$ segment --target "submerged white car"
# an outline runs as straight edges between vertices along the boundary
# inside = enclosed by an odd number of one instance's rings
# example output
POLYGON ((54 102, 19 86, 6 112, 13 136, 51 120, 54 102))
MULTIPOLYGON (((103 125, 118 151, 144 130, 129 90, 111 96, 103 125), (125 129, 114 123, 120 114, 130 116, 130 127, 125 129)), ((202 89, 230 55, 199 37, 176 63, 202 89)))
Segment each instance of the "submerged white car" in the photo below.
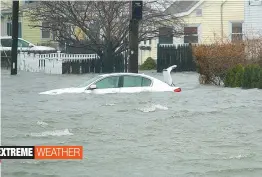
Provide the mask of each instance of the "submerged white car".
POLYGON ((39 94, 44 94, 53 95, 67 93, 92 93, 97 94, 120 93, 127 93, 150 92, 181 92, 181 88, 174 85, 171 75, 171 70, 178 66, 175 65, 163 70, 164 82, 160 80, 150 76, 144 74, 130 73, 119 73, 105 74, 97 76, 89 80, 84 84, 77 87, 69 88, 58 89, 42 92, 39 94))
MULTIPOLYGON (((25 40, 21 38, 18 38, 18 51, 56 51, 56 49, 51 47, 43 46, 38 46, 33 44, 28 41, 25 40)), ((0 47, 0 51, 11 51, 12 49, 12 37, 10 36, 3 36, 5 37, 0 37, 1 43, 0 47)))

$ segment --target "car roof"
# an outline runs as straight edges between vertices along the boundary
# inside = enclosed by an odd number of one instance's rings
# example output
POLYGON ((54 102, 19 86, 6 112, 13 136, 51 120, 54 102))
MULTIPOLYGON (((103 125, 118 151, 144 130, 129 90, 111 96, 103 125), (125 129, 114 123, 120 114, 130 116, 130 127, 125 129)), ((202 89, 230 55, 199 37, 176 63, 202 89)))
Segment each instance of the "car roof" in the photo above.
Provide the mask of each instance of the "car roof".
POLYGON ((134 76, 138 76, 151 78, 153 77, 144 74, 134 73, 112 73, 108 74, 105 74, 99 75, 103 77, 114 76, 121 76, 125 75, 134 76))

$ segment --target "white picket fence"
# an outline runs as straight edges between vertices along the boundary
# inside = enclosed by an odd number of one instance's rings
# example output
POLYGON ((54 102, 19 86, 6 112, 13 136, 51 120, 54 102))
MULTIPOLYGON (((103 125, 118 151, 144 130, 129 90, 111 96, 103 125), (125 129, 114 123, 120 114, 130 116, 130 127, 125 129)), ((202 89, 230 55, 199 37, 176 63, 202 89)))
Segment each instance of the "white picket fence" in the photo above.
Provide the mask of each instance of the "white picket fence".
POLYGON ((70 62, 78 60, 84 60, 97 59, 100 57, 96 54, 69 54, 61 53, 59 50, 57 53, 41 54, 36 54, 24 52, 19 53, 18 56, 18 69, 20 70, 32 72, 40 72, 52 74, 62 74, 62 63, 66 62, 70 62))

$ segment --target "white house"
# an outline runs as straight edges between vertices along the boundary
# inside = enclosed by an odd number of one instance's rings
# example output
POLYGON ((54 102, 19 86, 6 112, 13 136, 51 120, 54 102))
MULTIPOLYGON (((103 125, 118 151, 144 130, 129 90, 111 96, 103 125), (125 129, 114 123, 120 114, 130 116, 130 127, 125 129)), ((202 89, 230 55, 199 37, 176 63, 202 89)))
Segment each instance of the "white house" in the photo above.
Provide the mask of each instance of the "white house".
POLYGON ((245 1, 244 14, 244 25, 243 32, 246 38, 251 39, 257 38, 258 37, 262 37, 262 0, 247 0, 245 1))

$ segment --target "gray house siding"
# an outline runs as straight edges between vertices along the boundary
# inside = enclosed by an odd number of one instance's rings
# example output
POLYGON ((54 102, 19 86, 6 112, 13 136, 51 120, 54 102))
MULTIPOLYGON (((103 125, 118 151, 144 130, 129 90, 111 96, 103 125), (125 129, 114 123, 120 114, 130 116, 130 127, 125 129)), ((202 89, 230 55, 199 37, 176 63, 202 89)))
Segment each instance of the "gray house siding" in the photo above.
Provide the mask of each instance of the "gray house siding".
POLYGON ((246 0, 245 3, 245 7, 244 16, 245 18, 243 28, 243 32, 245 37, 249 39, 253 39, 262 36, 262 0, 246 0))

